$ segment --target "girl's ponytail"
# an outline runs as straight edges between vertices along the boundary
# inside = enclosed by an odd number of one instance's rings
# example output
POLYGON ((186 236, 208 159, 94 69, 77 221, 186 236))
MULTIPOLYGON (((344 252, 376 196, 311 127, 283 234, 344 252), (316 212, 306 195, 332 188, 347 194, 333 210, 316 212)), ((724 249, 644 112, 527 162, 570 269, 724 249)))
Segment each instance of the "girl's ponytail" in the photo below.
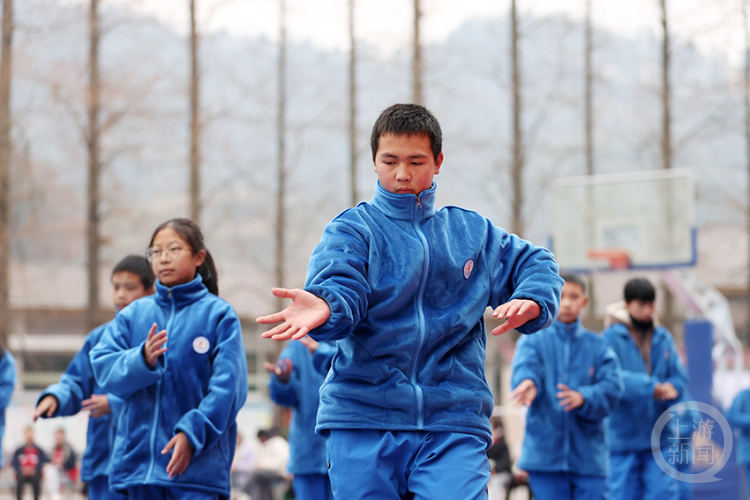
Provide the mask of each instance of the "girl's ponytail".
POLYGON ((218 281, 218 276, 213 259, 209 251, 205 249, 206 255, 203 263, 198 267, 197 272, 201 275, 204 284, 208 289, 209 292, 215 295, 219 296, 218 281))

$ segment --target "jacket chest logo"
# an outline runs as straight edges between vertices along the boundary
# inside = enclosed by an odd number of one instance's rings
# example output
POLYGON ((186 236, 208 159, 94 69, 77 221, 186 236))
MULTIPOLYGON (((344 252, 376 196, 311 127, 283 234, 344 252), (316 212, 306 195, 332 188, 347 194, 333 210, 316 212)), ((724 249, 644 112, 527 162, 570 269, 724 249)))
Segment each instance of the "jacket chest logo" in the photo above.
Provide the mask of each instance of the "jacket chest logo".
POLYGON ((470 260, 467 260, 463 268, 463 274, 465 279, 468 280, 474 268, 474 260, 472 259, 468 259, 470 260))
POLYGON ((195 338, 193 342, 193 348, 196 353, 201 354, 208 352, 210 344, 207 338, 202 336, 198 336, 200 337, 195 338))

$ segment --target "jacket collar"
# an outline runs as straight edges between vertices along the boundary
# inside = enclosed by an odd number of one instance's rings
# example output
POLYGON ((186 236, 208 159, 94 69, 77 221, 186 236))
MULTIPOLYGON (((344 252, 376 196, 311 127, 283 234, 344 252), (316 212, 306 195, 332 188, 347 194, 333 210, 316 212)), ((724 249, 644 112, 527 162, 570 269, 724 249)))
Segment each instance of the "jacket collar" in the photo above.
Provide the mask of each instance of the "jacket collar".
POLYGON ((375 193, 370 202, 380 211, 390 218, 401 220, 423 220, 432 217, 435 213, 435 201, 437 184, 434 181, 430 189, 423 191, 418 195, 392 193, 383 188, 378 180, 375 189, 375 193))
POLYGON ((572 333, 576 338, 583 336, 584 330, 580 318, 574 322, 569 324, 558 320, 554 323, 557 331, 564 336, 568 336, 572 333))
POLYGON ((210 292, 203 283, 202 278, 199 273, 192 281, 169 288, 157 280, 155 297, 157 304, 171 306, 173 300, 176 307, 189 304, 198 300, 210 292))

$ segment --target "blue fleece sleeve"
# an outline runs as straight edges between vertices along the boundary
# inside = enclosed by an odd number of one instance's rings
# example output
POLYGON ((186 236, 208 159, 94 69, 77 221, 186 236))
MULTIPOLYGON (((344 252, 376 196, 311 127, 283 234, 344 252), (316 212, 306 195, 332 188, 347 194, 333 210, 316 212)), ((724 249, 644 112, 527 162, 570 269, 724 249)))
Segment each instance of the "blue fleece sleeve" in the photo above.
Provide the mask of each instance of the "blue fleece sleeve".
POLYGON ((38 405, 41 400, 48 395, 54 396, 58 402, 58 408, 53 417, 74 415, 79 412, 82 406, 82 401, 91 397, 95 384, 94 374, 89 355, 94 343, 93 337, 97 335, 94 329, 87 337, 82 348, 74 357, 68 366, 59 383, 51 385, 40 394, 36 404, 38 405))
POLYGON ((164 356, 160 357, 156 367, 152 370, 147 366, 142 353, 145 341, 135 346, 130 345, 131 336, 129 314, 134 309, 130 306, 121 311, 107 329, 100 340, 90 353, 90 358, 96 379, 101 387, 107 392, 125 400, 140 390, 159 381, 164 372, 164 356))
POLYGON ((544 391, 544 367, 542 364, 539 350, 536 344, 536 339, 532 337, 521 336, 517 341, 511 369, 511 389, 515 389, 523 380, 528 379, 532 380, 536 386, 537 392, 538 399, 544 391))
POLYGON ((369 254, 367 242, 360 232, 364 228, 359 228, 350 221, 337 218, 326 226, 320 241, 312 253, 308 266, 305 290, 325 300, 329 305, 331 314, 328 320, 322 325, 310 332, 310 336, 317 341, 336 340, 344 338, 350 334, 367 312, 370 289, 367 279, 367 273, 369 254))
POLYGON ((114 421, 118 418, 121 412, 124 405, 124 401, 120 398, 112 394, 106 394, 110 408, 110 412, 114 421))
POLYGON ((317 372, 325 376, 327 375, 332 363, 333 358, 336 353, 338 348, 335 342, 321 342, 313 355, 313 366, 317 372))
POLYGON ((292 346, 288 345, 279 356, 279 360, 288 359, 292 362, 292 371, 290 375, 290 379, 286 382, 281 382, 275 374, 270 374, 269 387, 269 393, 271 398, 276 404, 292 408, 296 407, 298 399, 297 395, 300 388, 300 383, 299 368, 301 362, 296 355, 297 351, 291 348, 292 346))
POLYGON ((736 396, 731 406, 726 414, 726 418, 732 427, 744 430, 750 430, 750 391, 746 390, 736 396))
POLYGON ((17 372, 15 359, 9 351, 6 351, 0 361, 0 409, 4 409, 8 407, 11 401, 13 392, 16 384, 17 372))
POLYGON ((530 334, 551 326, 557 318, 563 281, 559 274, 559 268, 552 253, 543 247, 537 247, 530 242, 509 234, 505 230, 493 226, 488 219, 488 235, 486 247, 491 282, 493 287, 490 305, 493 309, 511 300, 518 299, 532 300, 538 304, 541 310, 539 317, 517 328, 518 333, 530 334))
POLYGON ((182 416, 174 428, 174 432, 184 432, 195 451, 194 455, 198 456, 206 449, 213 447, 236 421, 236 416, 247 398, 248 390, 246 353, 244 347, 240 322, 233 310, 230 308, 218 321, 216 328, 216 342, 212 355, 212 371, 208 386, 208 392, 197 408, 191 410, 182 416))
POLYGON ((584 398, 584 405, 576 410, 578 416, 587 420, 599 421, 608 416, 620 401, 624 388, 619 363, 612 349, 602 342, 594 373, 595 382, 591 385, 574 389, 581 393, 584 398))

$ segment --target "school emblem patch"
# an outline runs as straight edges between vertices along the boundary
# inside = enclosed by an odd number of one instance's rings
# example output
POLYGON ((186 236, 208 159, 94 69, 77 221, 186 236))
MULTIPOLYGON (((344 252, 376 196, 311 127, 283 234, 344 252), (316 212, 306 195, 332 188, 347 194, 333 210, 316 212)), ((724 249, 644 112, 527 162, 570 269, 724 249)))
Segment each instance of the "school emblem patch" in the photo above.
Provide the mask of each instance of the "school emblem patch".
POLYGON ((193 348, 196 353, 201 354, 208 352, 210 344, 207 338, 201 336, 194 339, 193 344, 193 348))
POLYGON ((468 280, 474 268, 474 260, 472 259, 468 259, 470 260, 467 260, 464 266, 463 271, 464 278, 468 280))

